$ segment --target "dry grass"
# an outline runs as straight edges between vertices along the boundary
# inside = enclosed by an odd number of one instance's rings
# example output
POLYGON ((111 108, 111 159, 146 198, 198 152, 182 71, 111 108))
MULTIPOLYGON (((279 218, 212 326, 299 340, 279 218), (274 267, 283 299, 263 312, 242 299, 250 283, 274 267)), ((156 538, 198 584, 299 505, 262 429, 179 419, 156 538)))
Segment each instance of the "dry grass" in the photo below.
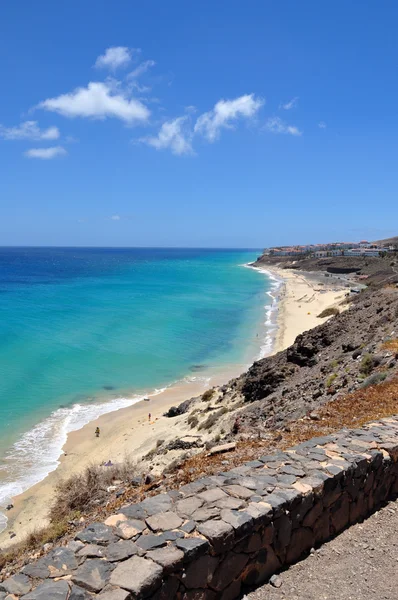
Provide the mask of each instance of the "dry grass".
POLYGON ((127 483, 133 478, 136 473, 136 465, 127 457, 124 462, 110 467, 89 466, 83 473, 74 475, 64 480, 60 481, 55 490, 55 504, 51 507, 49 515, 52 523, 60 523, 65 519, 70 517, 72 513, 89 511, 105 501, 109 496, 107 489, 116 480, 127 483))
POLYGON ((381 347, 383 351, 384 350, 387 350, 396 353, 398 353, 398 338, 393 339, 389 340, 388 340, 383 343, 381 347))

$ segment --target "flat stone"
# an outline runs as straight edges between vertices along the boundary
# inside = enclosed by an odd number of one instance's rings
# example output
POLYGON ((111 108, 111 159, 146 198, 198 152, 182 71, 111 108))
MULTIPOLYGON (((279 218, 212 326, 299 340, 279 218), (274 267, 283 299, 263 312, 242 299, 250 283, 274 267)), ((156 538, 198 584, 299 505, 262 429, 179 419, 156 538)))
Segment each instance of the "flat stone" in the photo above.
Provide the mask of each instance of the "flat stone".
POLYGON ((184 552, 181 550, 173 546, 158 549, 148 552, 146 556, 155 562, 161 565, 166 572, 174 571, 182 565, 184 558, 184 552))
POLYGON ((80 587, 75 585, 73 585, 71 589, 71 592, 69 597, 68 600, 90 600, 92 597, 87 591, 80 587))
POLYGON ((138 553, 138 548, 136 544, 128 540, 121 540, 117 542, 108 545, 105 551, 105 555, 106 559, 110 562, 122 561, 138 553))
POLYGON ((123 507, 120 509, 120 513, 121 513, 128 517, 128 519, 142 520, 146 518, 148 516, 146 512, 142 506, 141 507, 141 503, 137 503, 139 504, 134 504, 123 507))
POLYGON ((245 465, 251 468, 261 468, 265 465, 260 461, 258 460, 255 460, 247 462, 246 461, 245 465))
POLYGON ((204 491, 199 494, 198 493, 198 498, 204 501, 205 502, 211 503, 226 497, 227 495, 224 491, 219 488, 215 488, 204 491))
POLYGON ((230 496, 221 499, 214 503, 216 507, 222 509, 226 509, 237 510, 246 506, 246 502, 243 500, 238 498, 234 498, 230 496))
POLYGON ((88 559, 82 564, 72 576, 72 581, 81 587, 92 592, 98 592, 102 590, 108 582, 112 571, 112 565, 107 561, 100 559, 88 559))
POLYGON ((117 526, 120 522, 125 521, 126 521, 128 517, 124 514, 122 513, 118 513, 120 514, 112 515, 109 517, 104 521, 105 525, 110 526, 117 526))
POLYGON ((158 494, 158 495, 148 498, 141 502, 141 506, 146 512, 147 516, 151 516, 156 514, 165 512, 169 511, 172 507, 172 500, 168 494, 158 494))
POLYGON ((207 538, 217 554, 229 548, 234 540, 234 529, 230 524, 220 520, 211 520, 198 526, 198 531, 207 538))
POLYGON ((147 524, 150 529, 155 532, 169 530, 178 528, 182 525, 183 521, 178 515, 174 513, 169 511, 169 512, 160 513, 147 518, 146 521, 147 524))
POLYGON ((28 564, 23 567, 21 572, 35 579, 46 579, 49 575, 49 571, 48 566, 43 562, 39 561, 36 563, 28 564))
POLYGON ((237 498, 248 499, 252 495, 252 491, 251 491, 246 488, 239 485, 228 485, 230 486, 225 486, 225 490, 229 495, 234 497, 237 498))
POLYGON ((96 544, 88 544, 84 546, 76 553, 76 556, 80 557, 89 558, 101 558, 105 556, 105 548, 104 546, 100 546, 96 544))
POLYGON ((163 535, 158 535, 150 534, 148 535, 141 535, 136 542, 137 545, 144 550, 151 550, 160 547, 165 546, 167 541, 163 535))
POLYGON ((222 453, 229 452, 235 450, 236 446, 236 442, 233 442, 229 443, 213 447, 209 452, 210 456, 222 453))
POLYGON ((225 509, 221 511, 221 517, 222 521, 230 524, 234 528, 236 536, 241 536, 246 534, 250 532, 250 530, 253 525, 253 517, 249 513, 242 511, 236 511, 225 509))
POLYGON ((114 588, 116 589, 104 591, 100 594, 99 594, 98 598, 102 600, 127 600, 131 597, 129 592, 120 588, 114 588))
POLYGON ((161 585, 163 570, 161 566, 149 559, 136 556, 134 556, 116 567, 111 576, 110 583, 127 590, 131 592, 137 597, 145 597, 149 595, 161 585))
POLYGON ((246 509, 246 511, 253 519, 255 527, 260 524, 262 525, 267 524, 271 521, 273 514, 273 509, 270 504, 265 502, 259 503, 249 503, 246 509))
POLYGON ((181 530, 189 534, 190 533, 191 533, 195 530, 196 526, 196 524, 193 520, 189 520, 180 527, 181 530))
POLYGON ((116 536, 115 536, 112 528, 108 526, 103 523, 94 523, 76 535, 75 539, 85 542, 96 544, 104 544, 116 541, 116 536))
POLYGON ((16 574, 3 581, 0 585, 0 590, 6 592, 10 594, 21 595, 26 594, 30 591, 32 587, 31 582, 28 576, 24 574, 16 574))
POLYGON ((202 538, 186 538, 175 541, 177 548, 181 549, 184 553, 185 560, 192 560, 197 557, 205 553, 208 549, 209 545, 208 541, 202 538))
POLYGON ((202 522, 206 521, 215 517, 218 517, 220 513, 220 509, 216 507, 204 507, 199 509, 192 514, 192 519, 196 522, 202 522))
POLYGON ((259 479, 251 477, 245 476, 244 477, 228 479, 226 481, 226 485, 239 485, 250 490, 256 490, 258 486, 258 480, 259 479))
POLYGON ((71 573, 78 565, 75 554, 72 550, 62 547, 60 547, 53 550, 39 561, 42 564, 47 566, 49 570, 49 577, 52 578, 64 576, 71 573))
POLYGON ((189 517, 199 508, 204 504, 204 500, 200 499, 196 497, 190 497, 180 500, 176 504, 176 511, 181 515, 185 517, 189 517))
POLYGON ((211 581, 215 570, 218 564, 218 559, 209 555, 206 555, 199 558, 188 565, 182 580, 185 587, 189 589, 202 588, 206 588, 211 581))
POLYGON ((130 519, 120 523, 116 530, 116 534, 123 539, 128 540, 142 533, 142 532, 146 527, 145 523, 140 520, 130 519))
POLYGON ((78 540, 72 540, 67 544, 66 548, 72 551, 72 552, 76 552, 83 547, 84 547, 84 543, 78 540))
POLYGON ((281 483, 285 484, 289 486, 296 482, 297 478, 295 475, 283 474, 279 475, 277 477, 278 486, 281 483))
POLYGON ((69 586, 67 582, 62 580, 56 582, 48 580, 38 586, 31 592, 27 595, 23 596, 21 600, 66 600, 69 594, 69 586))
POLYGON ((185 536, 183 532, 181 531, 177 531, 173 530, 175 531, 165 531, 162 535, 165 541, 174 541, 180 538, 184 538, 185 536))

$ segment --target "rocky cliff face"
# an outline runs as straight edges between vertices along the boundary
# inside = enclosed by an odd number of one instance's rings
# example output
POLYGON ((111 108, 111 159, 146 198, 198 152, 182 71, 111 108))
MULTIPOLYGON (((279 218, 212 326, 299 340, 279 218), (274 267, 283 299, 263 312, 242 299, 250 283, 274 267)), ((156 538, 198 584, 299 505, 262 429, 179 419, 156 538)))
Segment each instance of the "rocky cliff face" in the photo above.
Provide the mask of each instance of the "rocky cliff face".
POLYGON ((242 409, 242 420, 253 427, 280 426, 313 410, 335 396, 344 395, 360 387, 379 382, 390 377, 396 372, 398 353, 394 341, 398 336, 398 289, 391 287, 376 290, 364 290, 350 308, 321 325, 297 337, 294 344, 283 352, 256 362, 236 383, 247 405, 242 409))

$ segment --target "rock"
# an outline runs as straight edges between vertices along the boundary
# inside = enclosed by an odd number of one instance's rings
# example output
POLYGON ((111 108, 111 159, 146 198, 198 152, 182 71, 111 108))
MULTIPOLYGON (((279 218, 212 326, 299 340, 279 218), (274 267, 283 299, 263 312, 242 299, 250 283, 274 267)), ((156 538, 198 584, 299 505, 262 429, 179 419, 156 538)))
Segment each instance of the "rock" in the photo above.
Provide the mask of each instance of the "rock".
POLYGON ((43 550, 44 552, 48 552, 53 548, 54 544, 52 543, 47 543, 43 545, 43 550))
POLYGON ((184 553, 179 549, 173 546, 169 546, 167 547, 153 550, 148 552, 146 556, 155 562, 162 566, 165 571, 173 571, 181 566, 184 558, 184 553))
POLYGON ((179 514, 185 517, 189 517, 199 508, 204 504, 204 500, 193 496, 178 501, 176 504, 176 509, 179 514))
POLYGON ((9 504, 6 506, 6 510, 8 511, 14 508, 14 505, 13 504, 9 504))
POLYGON ((105 553, 106 549, 104 546, 100 546, 95 544, 88 544, 84 546, 75 554, 79 557, 90 558, 101 558, 105 556, 105 553))
POLYGON ((16 574, 3 581, 0 585, 0 590, 6 592, 10 594, 21 595, 26 594, 30 591, 32 587, 31 582, 28 576, 24 574, 16 574))
POLYGON ((209 452, 209 456, 211 456, 219 454, 228 452, 233 451, 236 449, 236 443, 234 442, 230 442, 232 443, 229 443, 213 447, 209 452))
POLYGON ((120 522, 125 521, 127 520, 127 516, 122 513, 118 513, 120 514, 113 515, 107 518, 104 523, 108 526, 114 526, 116 527, 120 522))
POLYGON ((121 540, 116 543, 109 544, 106 548, 105 553, 106 559, 110 562, 122 561, 138 553, 138 548, 136 544, 128 540, 121 540))
POLYGON ((119 564, 113 572, 110 579, 110 583, 117 586, 130 591, 137 597, 148 596, 160 586, 162 579, 163 569, 156 563, 149 559, 136 556, 133 557, 119 564))
POLYGON ((117 535, 122 538, 128 540, 142 533, 142 532, 146 527, 144 522, 139 520, 131 519, 133 520, 122 521, 119 525, 116 531, 117 535))
POLYGON ((281 577, 278 575, 272 575, 270 579, 270 583, 273 587, 278 588, 280 588, 281 587, 283 582, 282 581, 281 577))
POLYGON ((124 590, 120 588, 113 588, 115 589, 110 589, 102 592, 98 597, 101 600, 127 600, 131 597, 128 591, 124 590))
POLYGON ((71 589, 71 592, 69 597, 68 600, 89 600, 92 598, 87 591, 80 587, 75 585, 73 585, 71 589))
POLYGON ((234 539, 234 529, 230 524, 220 520, 211 520, 198 526, 198 531, 207 538, 217 554, 222 552, 230 548, 234 539))
POLYGON ((21 600, 67 600, 69 592, 69 586, 67 582, 62 580, 56 582, 47 580, 41 584, 28 594, 22 597, 21 600))
POLYGON ((183 576, 183 583, 185 587, 189 589, 198 588, 206 588, 211 581, 215 570, 219 562, 217 558, 209 555, 205 555, 187 565, 185 574, 183 576))
POLYGON ((158 535, 150 534, 148 535, 142 535, 138 538, 136 542, 137 546, 138 546, 144 550, 150 550, 161 547, 166 545, 167 541, 164 535, 158 535))
POLYGON ((222 591, 236 578, 238 578, 250 558, 244 554, 229 553, 216 570, 211 582, 211 587, 218 591, 222 591))
POLYGON ((25 565, 22 569, 22 572, 30 577, 37 579, 46 579, 49 575, 50 572, 48 566, 44 563, 42 558, 42 561, 38 561, 37 563, 33 563, 25 565))
POLYGON ((176 541, 176 546, 184 552, 185 560, 192 560, 197 557, 205 553, 209 546, 208 541, 201 538, 186 538, 184 539, 180 539, 176 541))
POLYGON ((102 590, 108 582, 112 571, 112 567, 110 563, 101 559, 88 559, 72 574, 72 581, 81 587, 92 592, 98 592, 102 590))
POLYGON ((164 512, 152 516, 146 519, 146 523, 151 530, 155 532, 169 530, 178 528, 182 525, 183 521, 178 515, 172 512, 164 512))
POLYGON ((76 535, 75 539, 85 542, 96 544, 104 544, 116 541, 116 537, 113 532, 112 528, 102 523, 96 522, 98 523, 94 523, 76 535))

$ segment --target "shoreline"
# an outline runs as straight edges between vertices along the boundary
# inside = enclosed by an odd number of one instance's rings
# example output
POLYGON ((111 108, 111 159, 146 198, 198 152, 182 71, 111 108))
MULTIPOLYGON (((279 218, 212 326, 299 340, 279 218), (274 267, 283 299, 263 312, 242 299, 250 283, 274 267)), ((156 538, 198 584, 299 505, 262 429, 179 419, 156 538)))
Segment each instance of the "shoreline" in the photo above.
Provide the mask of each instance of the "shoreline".
MULTIPOLYGON (((35 485, 13 499, 14 508, 7 513, 8 520, 7 527, 0 535, 0 546, 5 547, 22 540, 32 529, 47 525, 48 507, 57 484, 60 480, 82 471, 87 466, 107 461, 118 462, 131 454, 138 462, 151 451, 160 439, 168 441, 185 435, 178 420, 172 422, 163 416, 165 411, 191 397, 197 397, 210 387, 224 384, 247 370, 248 365, 237 364, 214 368, 201 372, 201 381, 182 380, 162 391, 148 402, 139 401, 127 407, 104 414, 75 431, 69 433, 57 468, 35 485), (95 426, 101 427, 100 439, 94 437, 95 426), (10 539, 10 531, 16 535, 10 539)), ((277 291, 274 297, 272 289, 265 293, 273 298, 272 303, 265 305, 266 319, 262 321, 265 331, 258 360, 265 355, 275 354, 291 345, 297 335, 325 321, 315 316, 325 308, 334 304, 341 298, 342 291, 315 290, 313 283, 302 275, 273 267, 271 269, 247 265, 275 280, 277 291), (311 303, 311 311, 306 310, 311 303)))

